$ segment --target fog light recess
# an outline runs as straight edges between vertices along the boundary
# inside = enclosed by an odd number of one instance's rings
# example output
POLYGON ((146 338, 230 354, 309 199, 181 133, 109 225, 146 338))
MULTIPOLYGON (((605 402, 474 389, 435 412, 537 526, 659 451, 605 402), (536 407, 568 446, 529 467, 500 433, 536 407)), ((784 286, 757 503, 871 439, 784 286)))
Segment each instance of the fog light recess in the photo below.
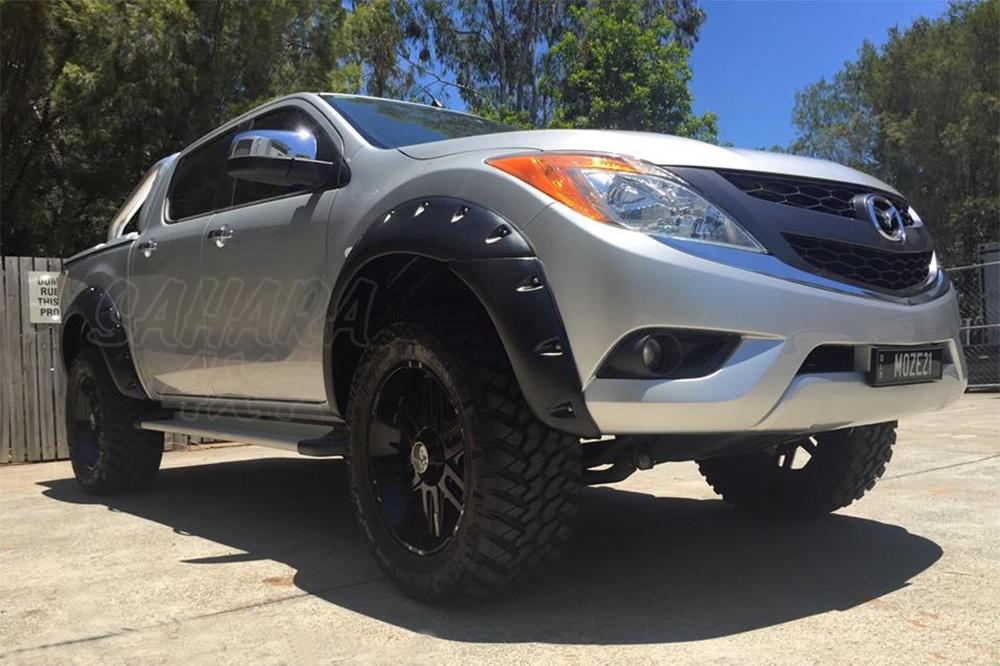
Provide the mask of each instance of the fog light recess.
POLYGON ((630 334, 615 346, 598 373, 599 378, 634 378, 638 379, 661 378, 676 379, 702 377, 716 371, 729 357, 739 343, 740 336, 732 333, 675 329, 648 329, 630 334))

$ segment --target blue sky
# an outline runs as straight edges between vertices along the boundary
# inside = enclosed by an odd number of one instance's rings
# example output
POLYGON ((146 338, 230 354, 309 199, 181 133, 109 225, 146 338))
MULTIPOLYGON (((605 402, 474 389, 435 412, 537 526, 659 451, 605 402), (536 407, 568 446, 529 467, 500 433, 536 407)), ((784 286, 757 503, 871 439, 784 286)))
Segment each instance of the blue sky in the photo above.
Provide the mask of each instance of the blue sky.
POLYGON ((701 0, 708 17, 691 57, 693 76, 691 84, 696 112, 713 111, 719 115, 719 139, 740 147, 755 148, 789 144, 796 134, 790 122, 795 92, 824 76, 831 77, 849 60, 855 59, 859 48, 866 39, 880 45, 884 43, 890 26, 905 28, 920 16, 937 17, 947 9, 947 2, 934 0, 701 0))

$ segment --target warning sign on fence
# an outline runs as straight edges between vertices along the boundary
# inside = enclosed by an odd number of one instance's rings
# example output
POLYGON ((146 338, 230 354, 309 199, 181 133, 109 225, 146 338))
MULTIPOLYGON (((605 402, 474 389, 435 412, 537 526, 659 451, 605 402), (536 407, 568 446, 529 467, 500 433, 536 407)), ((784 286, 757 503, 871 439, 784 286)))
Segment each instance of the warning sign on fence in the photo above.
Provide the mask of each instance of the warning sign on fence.
POLYGON ((28 280, 29 320, 31 324, 52 324, 61 322, 61 317, 58 288, 59 272, 28 271, 28 280))

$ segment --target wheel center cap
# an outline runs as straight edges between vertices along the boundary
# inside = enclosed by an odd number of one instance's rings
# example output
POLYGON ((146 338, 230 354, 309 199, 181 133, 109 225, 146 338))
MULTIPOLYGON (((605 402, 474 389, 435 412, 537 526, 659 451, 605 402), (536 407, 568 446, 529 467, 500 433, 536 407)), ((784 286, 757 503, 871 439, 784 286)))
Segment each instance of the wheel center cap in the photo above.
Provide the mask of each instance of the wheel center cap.
POLYGON ((412 446, 410 455, 411 461, 415 470, 418 474, 424 474, 428 469, 430 464, 429 453, 427 447, 423 442, 417 441, 412 446))

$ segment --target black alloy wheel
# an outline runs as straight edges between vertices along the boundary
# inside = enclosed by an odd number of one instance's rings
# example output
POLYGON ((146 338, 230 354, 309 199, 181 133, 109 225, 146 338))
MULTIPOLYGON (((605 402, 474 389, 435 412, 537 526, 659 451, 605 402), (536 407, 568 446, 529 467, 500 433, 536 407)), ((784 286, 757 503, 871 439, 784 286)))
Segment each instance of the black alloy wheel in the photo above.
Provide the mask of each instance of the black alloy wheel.
POLYGON ((431 555, 446 546, 459 526, 465 507, 466 492, 465 435, 458 411, 439 378, 427 367, 416 361, 407 361, 388 373, 377 389, 369 420, 368 457, 370 482, 385 525, 401 544, 418 555, 431 555))
POLYGON ((359 527, 379 566, 406 594, 426 601, 451 602, 485 596, 524 580, 558 557, 567 543, 576 514, 582 469, 577 438, 551 429, 537 420, 524 400, 503 349, 487 319, 441 314, 387 325, 374 336, 354 373, 346 417, 351 437, 346 458, 349 489, 359 527))
POLYGON ((818 444, 815 437, 811 436, 805 438, 777 446, 771 454, 771 460, 777 467, 790 473, 800 472, 806 469, 818 452, 818 444))
POLYGON ((70 416, 71 422, 71 430, 75 445, 75 461, 88 470, 92 470, 98 461, 100 453, 101 421, 100 403, 95 383, 91 377, 86 376, 81 378, 78 386, 79 394, 73 406, 73 412, 70 416))
POLYGON ((88 346, 81 350, 70 366, 68 378, 65 415, 70 457, 76 479, 86 491, 101 494, 135 491, 147 487, 153 480, 159 468, 163 449, 163 433, 140 430, 136 424, 155 406, 151 402, 132 398, 122 394, 114 382, 99 349, 88 346))

